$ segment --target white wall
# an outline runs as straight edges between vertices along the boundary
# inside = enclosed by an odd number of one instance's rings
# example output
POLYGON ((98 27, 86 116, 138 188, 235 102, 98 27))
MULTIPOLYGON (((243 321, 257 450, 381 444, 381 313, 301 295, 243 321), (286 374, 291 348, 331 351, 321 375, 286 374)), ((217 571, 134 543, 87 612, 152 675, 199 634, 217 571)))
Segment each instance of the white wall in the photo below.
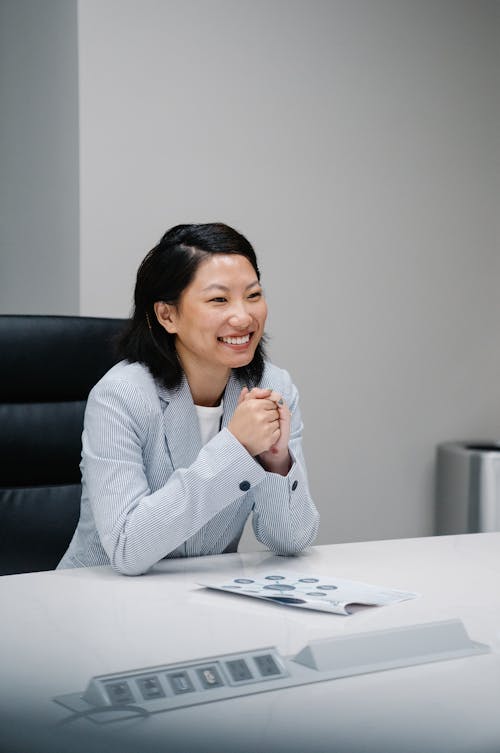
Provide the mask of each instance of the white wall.
POLYGON ((77 1, 71 0, 0 0, 0 314, 79 314, 78 222, 78 101, 77 78, 77 1))

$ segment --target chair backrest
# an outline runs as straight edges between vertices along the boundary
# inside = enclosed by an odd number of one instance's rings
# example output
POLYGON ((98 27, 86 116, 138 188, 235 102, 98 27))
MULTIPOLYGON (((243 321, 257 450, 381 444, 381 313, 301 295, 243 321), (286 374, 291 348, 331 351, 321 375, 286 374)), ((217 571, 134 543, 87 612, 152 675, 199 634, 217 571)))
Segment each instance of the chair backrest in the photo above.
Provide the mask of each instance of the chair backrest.
POLYGON ((81 486, 79 465, 81 456, 81 438, 85 406, 90 389, 116 361, 114 340, 127 320, 70 316, 27 316, 3 315, 0 319, 0 575, 54 569, 70 542, 79 517, 81 486))

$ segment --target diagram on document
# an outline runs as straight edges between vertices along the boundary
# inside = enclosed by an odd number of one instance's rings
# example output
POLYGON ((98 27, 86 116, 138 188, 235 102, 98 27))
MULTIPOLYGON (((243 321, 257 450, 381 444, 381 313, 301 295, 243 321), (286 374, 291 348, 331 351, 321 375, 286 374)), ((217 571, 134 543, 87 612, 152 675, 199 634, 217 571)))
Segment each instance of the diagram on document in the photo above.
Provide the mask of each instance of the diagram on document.
POLYGON ((259 572, 255 576, 251 574, 241 575, 218 582, 204 582, 199 584, 207 588, 220 590, 239 595, 258 598, 282 605, 329 612, 341 615, 350 615, 360 607, 383 606, 419 597, 418 593, 398 590, 330 576, 314 575, 303 575, 288 572, 263 574, 259 572))

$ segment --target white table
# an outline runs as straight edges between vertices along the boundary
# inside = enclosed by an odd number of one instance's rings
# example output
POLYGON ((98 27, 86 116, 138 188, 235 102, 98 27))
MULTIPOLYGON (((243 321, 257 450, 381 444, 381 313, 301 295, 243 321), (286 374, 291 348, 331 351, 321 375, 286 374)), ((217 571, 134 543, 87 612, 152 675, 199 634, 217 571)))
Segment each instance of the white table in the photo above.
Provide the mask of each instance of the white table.
POLYGON ((0 752, 5 753, 85 752, 161 753, 260 753, 318 753, 322 752, 366 753, 499 753, 500 743, 500 533, 468 535, 319 546, 296 558, 277 558, 267 552, 164 561, 146 576, 131 578, 118 575, 108 567, 0 577, 0 752), (283 656, 292 656, 312 640, 460 617, 471 639, 490 645, 489 654, 357 676, 202 705, 99 726, 83 719, 66 726, 53 727, 69 713, 52 701, 55 696, 85 689, 92 676, 275 645, 283 656), (204 589, 196 584, 208 574, 217 581, 230 573, 245 575, 278 567, 307 575, 325 574, 421 593, 420 598, 385 607, 370 607, 347 617, 286 607, 204 589))

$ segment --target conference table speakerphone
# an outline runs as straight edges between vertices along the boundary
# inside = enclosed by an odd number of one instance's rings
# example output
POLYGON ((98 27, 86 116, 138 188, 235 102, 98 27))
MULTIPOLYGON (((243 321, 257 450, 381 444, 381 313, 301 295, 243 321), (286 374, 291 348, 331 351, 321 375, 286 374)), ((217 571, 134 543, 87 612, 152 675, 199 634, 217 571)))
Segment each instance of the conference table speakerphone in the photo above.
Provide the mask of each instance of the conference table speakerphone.
POLYGON ((72 718, 83 717, 98 723, 106 723, 140 714, 144 715, 242 696, 367 673, 451 659, 463 658, 489 652, 489 646, 470 640, 461 621, 454 619, 348 635, 310 642, 294 657, 282 657, 276 647, 268 647, 204 658, 96 676, 91 679, 85 691, 58 696, 53 700, 73 712, 72 718))

